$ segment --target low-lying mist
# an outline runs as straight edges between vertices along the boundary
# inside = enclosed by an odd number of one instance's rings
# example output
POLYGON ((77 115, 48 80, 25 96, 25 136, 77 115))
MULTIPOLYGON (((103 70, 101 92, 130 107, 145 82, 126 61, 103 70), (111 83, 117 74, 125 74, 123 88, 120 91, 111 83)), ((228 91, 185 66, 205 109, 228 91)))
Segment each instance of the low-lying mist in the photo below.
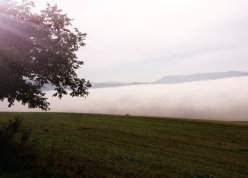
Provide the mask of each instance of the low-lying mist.
MULTIPOLYGON (((237 77, 228 79, 214 80, 177 84, 165 84, 143 85, 129 86, 110 88, 106 88, 90 89, 90 94, 86 99, 80 98, 73 98, 66 96, 61 100, 55 98, 49 97, 49 101, 51 102, 51 112, 74 112, 97 113, 122 114, 156 116, 208 119, 238 121, 248 121, 248 77, 237 77)), ((38 109, 30 110, 18 103, 16 103, 14 107, 8 109, 6 101, 0 104, 0 111, 39 111, 38 109)), ((47 94, 51 96, 51 91, 47 94)))

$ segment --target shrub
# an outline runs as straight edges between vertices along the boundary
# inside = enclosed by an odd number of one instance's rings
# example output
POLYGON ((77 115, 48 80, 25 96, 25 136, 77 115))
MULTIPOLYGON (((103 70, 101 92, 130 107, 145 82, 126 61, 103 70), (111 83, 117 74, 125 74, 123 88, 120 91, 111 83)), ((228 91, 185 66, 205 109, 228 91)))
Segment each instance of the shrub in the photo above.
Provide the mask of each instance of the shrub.
POLYGON ((23 117, 17 116, 14 118, 14 122, 13 120, 10 120, 9 122, 3 130, 0 130, 0 145, 3 146, 7 147, 5 146, 11 147, 15 146, 19 147, 20 146, 24 146, 27 142, 29 138, 31 132, 23 129, 21 131, 21 126, 23 121, 23 117))

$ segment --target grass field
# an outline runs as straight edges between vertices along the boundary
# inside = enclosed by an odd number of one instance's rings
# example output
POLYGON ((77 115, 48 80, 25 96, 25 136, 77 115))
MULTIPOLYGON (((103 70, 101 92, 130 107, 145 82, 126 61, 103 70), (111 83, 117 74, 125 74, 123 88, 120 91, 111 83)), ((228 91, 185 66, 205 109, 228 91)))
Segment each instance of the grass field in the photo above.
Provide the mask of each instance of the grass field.
MULTIPOLYGON (((57 166, 72 172, 76 170, 75 176, 98 177, 243 177, 248 177, 248 123, 242 122, 231 122, 209 121, 163 118, 125 116, 107 115, 85 114, 45 113, 0 113, 0 128, 6 125, 9 120, 18 115, 24 117, 23 127, 32 130, 29 143, 37 148, 42 155, 51 154, 57 157, 57 166)), ((0 177, 11 177, 13 173, 1 171, 0 177)))

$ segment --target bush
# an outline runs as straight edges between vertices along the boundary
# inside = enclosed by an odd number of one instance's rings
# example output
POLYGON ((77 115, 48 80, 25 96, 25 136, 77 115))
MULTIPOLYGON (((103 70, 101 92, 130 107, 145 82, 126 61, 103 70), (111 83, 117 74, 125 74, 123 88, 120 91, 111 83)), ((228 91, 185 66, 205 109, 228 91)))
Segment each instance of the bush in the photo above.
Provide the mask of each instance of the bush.
POLYGON ((0 177, 36 177, 56 177, 60 178, 67 177, 81 177, 84 173, 84 168, 80 166, 74 165, 72 161, 68 159, 61 157, 60 150, 52 146, 51 145, 51 149, 46 152, 41 150, 34 144, 30 142, 28 143, 30 136, 31 132, 27 130, 22 128, 23 118, 18 116, 13 119, 15 120, 10 120, 6 126, 2 129, 0 129, 0 177))
POLYGON ((31 131, 21 130, 21 125, 23 121, 23 118, 19 116, 18 116, 14 118, 14 121, 10 120, 6 127, 2 130, 0 130, 0 141, 1 147, 4 143, 4 145, 9 146, 24 146, 27 142, 31 131), (16 138, 19 136, 20 139, 16 138))
POLYGON ((22 121, 23 123, 23 118, 18 116, 13 119, 15 120, 10 120, 6 126, 1 130, 0 131, 0 158, 1 156, 0 165, 0 170, 3 171, 7 171, 13 172, 15 171, 23 165, 23 161, 22 159, 26 154, 27 150, 26 145, 29 138, 31 132, 24 129, 21 129, 22 121))

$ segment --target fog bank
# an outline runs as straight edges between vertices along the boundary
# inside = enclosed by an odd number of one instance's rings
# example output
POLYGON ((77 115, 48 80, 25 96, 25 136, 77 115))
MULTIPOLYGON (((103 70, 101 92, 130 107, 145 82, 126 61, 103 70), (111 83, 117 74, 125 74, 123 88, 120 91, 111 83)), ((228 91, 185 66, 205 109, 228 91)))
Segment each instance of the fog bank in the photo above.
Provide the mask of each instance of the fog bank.
MULTIPOLYGON (((90 94, 86 99, 80 98, 72 98, 68 96, 65 97, 61 100, 50 97, 51 107, 51 112, 76 112, 97 113, 120 114, 140 115, 173 117, 188 118, 211 119, 219 120, 240 121, 248 121, 248 77, 239 77, 234 78, 196 82, 177 84, 162 84, 146 85, 128 86, 112 88, 108 88, 90 89, 90 94)), ((0 111, 41 111, 37 109, 33 110, 28 109, 17 102, 14 107, 8 108, 6 102, 2 102, 0 105, 0 111)), ((52 92, 48 92, 48 96, 51 96, 52 92)))

